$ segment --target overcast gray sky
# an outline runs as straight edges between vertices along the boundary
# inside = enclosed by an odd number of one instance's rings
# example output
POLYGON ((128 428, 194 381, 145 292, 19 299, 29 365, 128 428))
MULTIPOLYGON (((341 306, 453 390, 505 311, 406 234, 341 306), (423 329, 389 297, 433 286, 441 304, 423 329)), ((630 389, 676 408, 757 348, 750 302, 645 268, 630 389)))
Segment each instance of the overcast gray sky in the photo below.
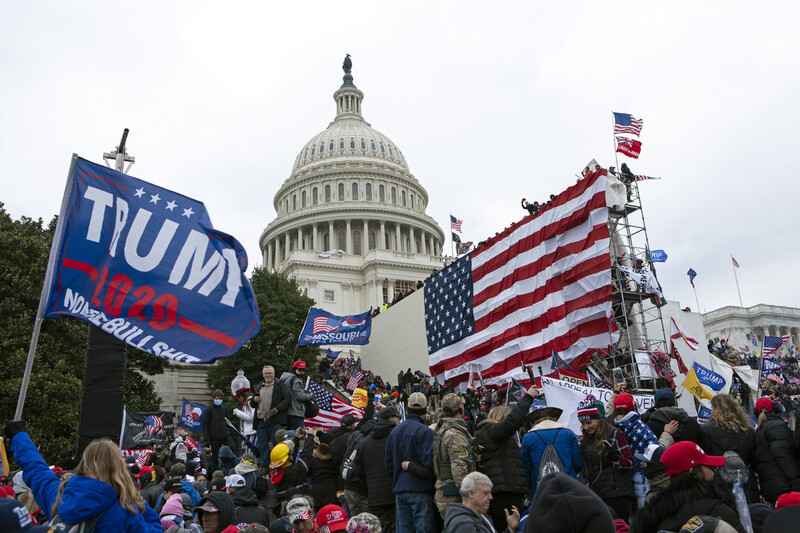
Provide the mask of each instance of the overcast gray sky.
POLYGON ((23 215, 49 221, 58 210, 72 152, 96 162, 117 145, 123 128, 131 128, 127 151, 137 159, 130 174, 204 201, 216 228, 234 234, 247 249, 251 265, 262 263, 257 238, 274 216, 273 195, 289 174, 297 153, 310 138, 327 127, 335 112, 332 94, 341 84, 343 56, 352 54, 354 82, 364 92, 363 113, 366 120, 400 146, 413 172, 430 194, 429 212, 447 233, 449 211, 464 220, 464 240, 480 241, 521 217, 520 198, 543 199, 575 182, 575 174, 593 157, 605 166, 614 165, 611 111, 626 112, 644 120, 641 158, 628 162, 634 173, 663 177, 641 185, 651 248, 667 250, 670 259, 657 270, 667 298, 697 308, 686 271, 694 267, 699 301, 704 311, 738 303, 730 254, 740 263, 739 282, 745 307, 761 303, 800 307, 798 212, 797 126, 800 122, 800 5, 796 2, 609 2, 587 2, 153 2, 2 2, 0 8, 0 200, 15 219, 23 215))

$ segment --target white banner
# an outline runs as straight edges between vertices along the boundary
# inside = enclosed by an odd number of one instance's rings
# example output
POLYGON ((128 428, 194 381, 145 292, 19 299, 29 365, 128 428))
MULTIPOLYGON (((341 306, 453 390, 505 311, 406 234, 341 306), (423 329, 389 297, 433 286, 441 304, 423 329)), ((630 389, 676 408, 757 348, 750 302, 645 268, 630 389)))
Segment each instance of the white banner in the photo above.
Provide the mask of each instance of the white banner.
MULTIPOLYGON (((542 391, 545 395, 548 407, 558 407, 564 411, 558 421, 578 435, 581 435, 580 424, 577 418, 577 405, 590 394, 605 405, 610 402, 613 391, 605 389, 589 387, 569 382, 542 377, 542 391)), ((653 395, 633 395, 635 401, 640 414, 654 405, 653 395)))

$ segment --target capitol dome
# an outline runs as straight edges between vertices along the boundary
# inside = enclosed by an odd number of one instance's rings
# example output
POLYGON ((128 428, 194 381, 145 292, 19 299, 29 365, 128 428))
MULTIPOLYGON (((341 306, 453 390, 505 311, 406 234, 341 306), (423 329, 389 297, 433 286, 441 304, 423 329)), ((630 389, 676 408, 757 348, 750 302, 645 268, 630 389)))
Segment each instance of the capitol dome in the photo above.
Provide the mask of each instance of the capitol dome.
POLYGON ((295 159, 291 173, 276 192, 273 202, 278 217, 262 232, 260 242, 265 268, 293 277, 323 309, 340 314, 355 314, 391 301, 397 293, 404 292, 442 266, 442 248, 444 233, 437 223, 425 213, 428 202, 428 193, 411 173, 405 157, 393 141, 372 127, 361 115, 361 104, 365 94, 354 85, 349 56, 345 59, 343 84, 333 94, 337 113, 328 127, 305 144, 295 159))

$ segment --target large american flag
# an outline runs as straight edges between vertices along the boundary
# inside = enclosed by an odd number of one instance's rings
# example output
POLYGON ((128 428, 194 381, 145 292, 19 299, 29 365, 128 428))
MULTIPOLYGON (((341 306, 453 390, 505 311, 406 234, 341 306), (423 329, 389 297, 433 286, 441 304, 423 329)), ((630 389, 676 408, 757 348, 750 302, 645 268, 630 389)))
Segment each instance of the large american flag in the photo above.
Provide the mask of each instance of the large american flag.
POLYGON ((527 217, 426 280, 424 290, 426 330, 431 371, 440 383, 447 379, 464 386, 472 368, 482 371, 485 384, 503 386, 512 378, 528 380, 520 364, 547 360, 555 350, 574 368, 582 368, 595 350, 606 349, 619 338, 611 317, 611 284, 608 219, 605 196, 607 170, 601 169, 557 196, 552 207, 535 216, 527 217))
POLYGON ((315 335, 319 333, 327 333, 336 330, 338 326, 338 324, 331 325, 328 317, 322 316, 314 318, 312 334, 315 335))
POLYGON ((643 124, 643 120, 634 118, 631 114, 613 112, 614 118, 614 133, 626 133, 640 135, 643 124))
POLYGON ((363 417, 364 411, 353 406, 325 389, 315 381, 309 378, 306 385, 306 390, 315 396, 319 409, 319 413, 317 417, 311 418, 306 418, 304 424, 307 427, 319 427, 329 430, 340 426, 340 419, 346 414, 352 414, 358 419, 363 417))

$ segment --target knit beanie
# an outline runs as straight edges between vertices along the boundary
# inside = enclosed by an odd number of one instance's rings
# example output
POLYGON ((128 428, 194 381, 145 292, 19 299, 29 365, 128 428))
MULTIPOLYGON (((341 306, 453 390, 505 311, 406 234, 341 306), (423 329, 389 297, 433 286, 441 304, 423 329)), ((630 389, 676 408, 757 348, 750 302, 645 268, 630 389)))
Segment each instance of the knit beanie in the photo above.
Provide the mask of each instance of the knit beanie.
POLYGON ((589 420, 602 418, 596 405, 596 399, 590 395, 578 404, 577 411, 577 417, 580 422, 584 422, 589 420))

